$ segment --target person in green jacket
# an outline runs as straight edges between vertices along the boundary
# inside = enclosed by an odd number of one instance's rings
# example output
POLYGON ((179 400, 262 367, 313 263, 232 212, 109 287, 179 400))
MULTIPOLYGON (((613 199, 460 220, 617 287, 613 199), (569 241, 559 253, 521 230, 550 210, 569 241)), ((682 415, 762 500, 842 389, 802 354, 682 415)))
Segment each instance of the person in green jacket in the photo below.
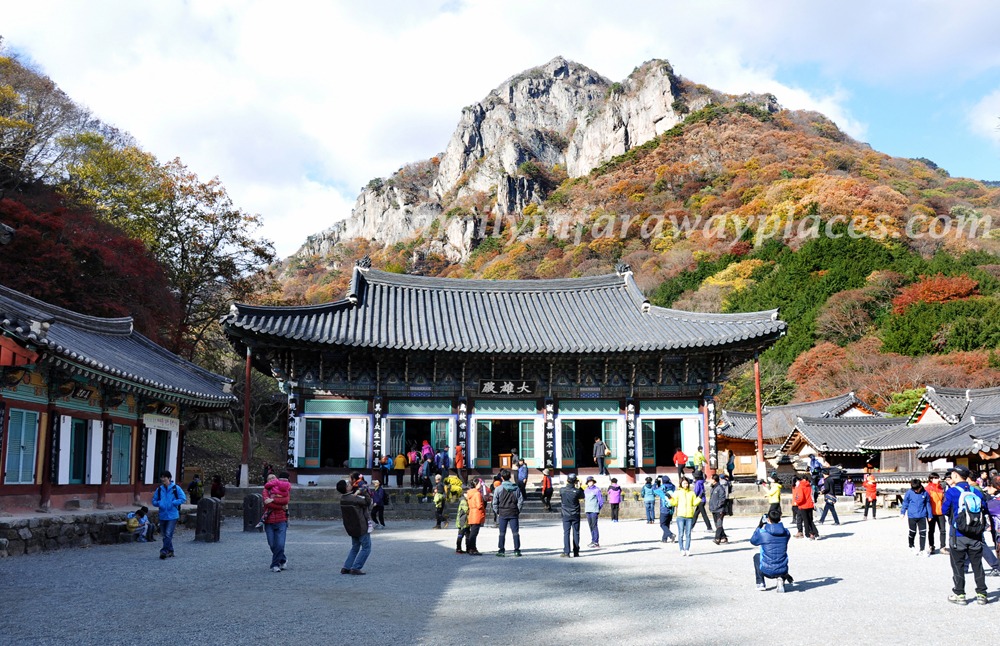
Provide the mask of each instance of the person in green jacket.
MULTIPOLYGON (((456 547, 456 554, 463 554, 467 552, 462 549, 463 537, 466 541, 471 554, 471 547, 468 543, 468 538, 470 531, 468 520, 469 512, 469 505, 466 496, 462 495, 459 502, 456 519, 456 524, 458 532, 456 547)), ((463 489, 468 490, 467 485, 463 489)))

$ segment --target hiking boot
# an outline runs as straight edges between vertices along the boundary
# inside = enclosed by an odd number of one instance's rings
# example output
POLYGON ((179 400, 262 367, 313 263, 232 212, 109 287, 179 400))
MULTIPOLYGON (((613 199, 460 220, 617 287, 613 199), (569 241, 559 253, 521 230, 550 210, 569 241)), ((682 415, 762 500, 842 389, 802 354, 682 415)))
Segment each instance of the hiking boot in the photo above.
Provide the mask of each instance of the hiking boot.
POLYGON ((499 551, 495 553, 497 557, 505 557, 505 552, 503 551, 499 551))
POLYGON ((759 583, 757 584, 756 585, 756 589, 759 591, 765 591, 767 586, 763 583, 759 583))
POLYGON ((272 572, 281 572, 281 570, 280 566, 274 566, 270 568, 272 572))
POLYGON ((946 599, 950 602, 959 605, 966 605, 967 602, 965 594, 952 594, 946 599))
POLYGON ((569 558, 569 553, 561 553, 560 556, 562 558, 569 558))
POLYGON ((459 548, 458 547, 455 551, 456 554, 464 554, 467 553, 463 550, 459 548))
POLYGON ((164 552, 160 552, 159 557, 161 560, 165 560, 167 557, 166 553, 164 552))
POLYGON ((573 553, 573 557, 576 558, 577 558, 581 555, 580 554, 578 549, 575 549, 573 553))
POLYGON ((779 593, 784 593, 785 591, 785 581, 783 578, 779 578, 777 581, 776 591, 779 593))
POLYGON ((350 574, 350 569, 346 568, 341 568, 341 569, 340 573, 343 575, 350 574))
POLYGON ((520 550, 515 550, 514 552, 514 556, 517 557, 521 557, 522 555, 520 550))
POLYGON ((282 562, 279 564, 281 570, 286 570, 287 568, 287 560, 286 562, 282 562))
POLYGON ((979 593, 978 595, 977 593, 976 603, 980 605, 987 605, 988 603, 988 599, 986 594, 979 593))
POLYGON ((349 571, 351 575, 366 575, 366 574, 363 570, 357 569, 352 569, 349 571))
POLYGON ((783 578, 786 584, 790 585, 795 582, 794 581, 793 576, 789 575, 786 574, 783 578))

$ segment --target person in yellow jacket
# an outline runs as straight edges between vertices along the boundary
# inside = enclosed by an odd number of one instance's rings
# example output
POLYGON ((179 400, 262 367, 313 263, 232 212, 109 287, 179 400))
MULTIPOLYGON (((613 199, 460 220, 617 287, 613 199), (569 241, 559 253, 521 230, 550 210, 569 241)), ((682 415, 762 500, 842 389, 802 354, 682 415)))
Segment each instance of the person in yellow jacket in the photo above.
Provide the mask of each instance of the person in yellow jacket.
POLYGON ((678 524, 678 543, 682 556, 689 556, 691 536, 695 512, 699 499, 691 489, 691 481, 684 476, 679 483, 679 487, 668 501, 669 505, 676 508, 675 518, 678 524))
POLYGON ((771 474, 768 478, 769 487, 766 496, 769 506, 769 512, 772 510, 778 510, 779 517, 781 513, 781 504, 780 499, 782 486, 775 474, 771 474))

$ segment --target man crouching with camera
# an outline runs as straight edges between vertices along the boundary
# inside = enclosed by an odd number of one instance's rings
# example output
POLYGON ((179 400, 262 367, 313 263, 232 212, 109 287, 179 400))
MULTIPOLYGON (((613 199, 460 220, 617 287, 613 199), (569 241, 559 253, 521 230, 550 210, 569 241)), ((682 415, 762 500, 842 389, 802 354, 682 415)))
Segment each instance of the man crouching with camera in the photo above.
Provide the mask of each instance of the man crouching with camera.
POLYGON ((789 572, 787 550, 787 545, 791 535, 781 522, 781 510, 772 509, 766 515, 762 517, 750 540, 751 544, 760 547, 760 552, 753 557, 756 578, 757 590, 766 591, 765 578, 777 578, 777 592, 781 593, 785 592, 785 586, 793 583, 793 579, 789 572))

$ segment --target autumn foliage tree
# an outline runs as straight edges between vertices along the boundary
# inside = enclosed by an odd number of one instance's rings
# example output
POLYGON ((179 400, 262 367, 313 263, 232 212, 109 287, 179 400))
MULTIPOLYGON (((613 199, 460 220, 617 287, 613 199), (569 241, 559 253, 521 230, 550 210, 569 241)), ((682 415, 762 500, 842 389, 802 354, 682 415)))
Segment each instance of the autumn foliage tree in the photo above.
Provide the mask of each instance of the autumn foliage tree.
POLYGON ((966 276, 950 276, 939 275, 931 277, 926 277, 913 284, 901 289, 899 295, 892 300, 894 314, 902 314, 912 305, 916 303, 944 303, 955 300, 967 298, 974 295, 978 292, 978 282, 966 276))
POLYGON ((0 283, 44 301, 90 315, 106 317, 132 316, 137 330, 156 341, 163 342, 173 334, 170 323, 178 317, 178 307, 166 276, 160 266, 139 241, 129 237, 84 209, 66 209, 54 195, 33 200, 36 204, 29 205, 9 198, 0 200, 0 219, 17 231, 9 244, 0 247, 0 283))

